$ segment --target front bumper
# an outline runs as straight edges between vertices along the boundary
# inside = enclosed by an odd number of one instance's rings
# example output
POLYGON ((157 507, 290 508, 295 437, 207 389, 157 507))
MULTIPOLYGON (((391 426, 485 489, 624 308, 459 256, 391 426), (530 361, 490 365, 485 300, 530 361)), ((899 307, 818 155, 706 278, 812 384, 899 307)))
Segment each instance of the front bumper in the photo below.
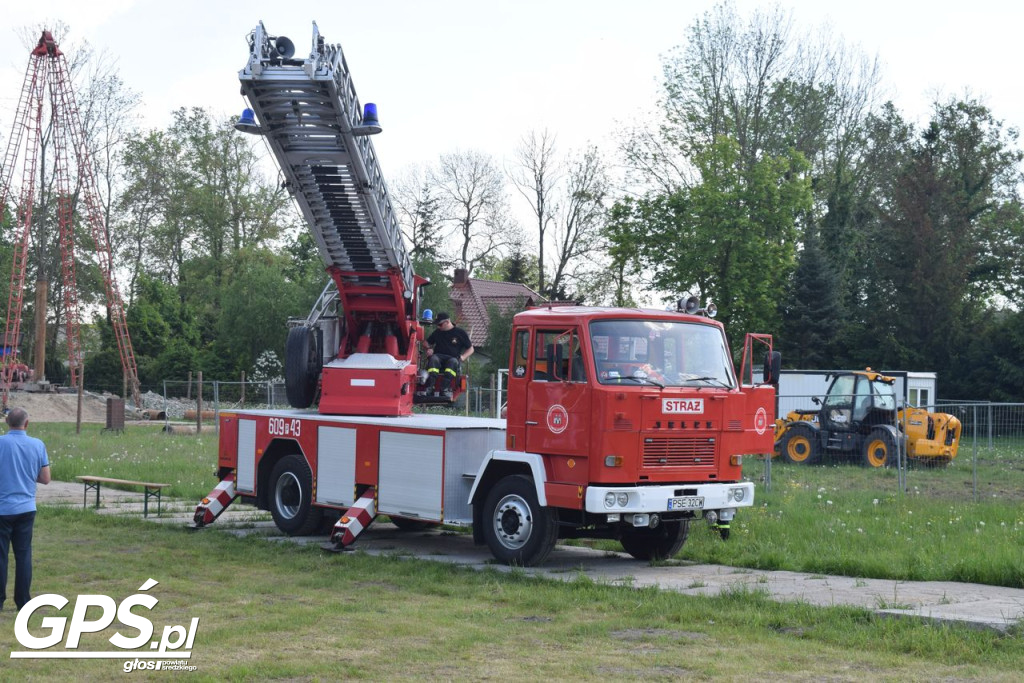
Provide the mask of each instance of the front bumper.
POLYGON ((701 506, 686 508, 690 510, 724 510, 752 506, 754 499, 754 482, 737 482, 739 483, 686 485, 680 484, 637 486, 589 486, 585 496, 585 508, 588 513, 629 515, 639 513, 662 513, 669 512, 669 500, 676 498, 704 498, 701 506), (605 503, 609 493, 614 495, 616 502, 610 506, 605 503), (620 505, 621 493, 626 495, 625 505, 620 505))

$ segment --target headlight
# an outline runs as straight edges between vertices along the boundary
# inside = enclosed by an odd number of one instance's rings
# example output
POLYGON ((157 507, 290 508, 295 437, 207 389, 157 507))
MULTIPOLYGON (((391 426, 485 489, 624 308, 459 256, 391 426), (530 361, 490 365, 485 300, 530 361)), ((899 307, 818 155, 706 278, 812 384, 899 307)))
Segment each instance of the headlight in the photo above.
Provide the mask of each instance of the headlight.
POLYGON ((606 493, 605 500, 605 506, 609 508, 614 507, 616 497, 614 493, 610 492, 606 493))
POLYGON ((620 507, 626 507, 628 503, 628 494, 624 493, 617 493, 616 496, 617 502, 620 507))

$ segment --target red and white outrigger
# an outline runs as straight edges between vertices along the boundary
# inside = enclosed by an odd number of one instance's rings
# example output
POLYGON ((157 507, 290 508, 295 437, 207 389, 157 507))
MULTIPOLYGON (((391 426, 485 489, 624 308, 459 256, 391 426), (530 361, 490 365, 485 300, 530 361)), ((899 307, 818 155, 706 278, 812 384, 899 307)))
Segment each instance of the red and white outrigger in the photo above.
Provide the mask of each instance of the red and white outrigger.
MULTIPOLYGON (((776 390, 770 385, 743 385, 747 369, 736 375, 723 328, 695 298, 682 299, 672 311, 558 306, 535 308, 515 316, 510 349, 507 420, 414 413, 419 347, 424 335, 417 313, 418 292, 426 281, 413 274, 368 135, 381 131, 371 104, 361 111, 340 46, 326 45, 315 28, 310 56, 295 60, 290 40, 268 36, 261 23, 250 37, 250 59, 239 76, 250 107, 238 125, 266 135, 320 248, 332 280, 309 317, 291 326, 285 370, 292 410, 239 411, 221 414, 217 488, 195 509, 195 527, 209 525, 238 496, 270 512, 281 531, 295 535, 314 533, 332 521, 331 548, 346 548, 382 513, 404 530, 439 524, 472 526, 474 538, 504 563, 531 565, 543 561, 559 538, 600 537, 617 539, 634 558, 657 559, 674 555, 686 540, 690 521, 703 517, 727 537, 735 511, 753 504, 753 483, 742 480, 742 455, 772 453, 776 390), (319 395, 319 411, 307 410, 319 395)), ((764 378, 778 377, 779 358, 768 342, 764 378)))

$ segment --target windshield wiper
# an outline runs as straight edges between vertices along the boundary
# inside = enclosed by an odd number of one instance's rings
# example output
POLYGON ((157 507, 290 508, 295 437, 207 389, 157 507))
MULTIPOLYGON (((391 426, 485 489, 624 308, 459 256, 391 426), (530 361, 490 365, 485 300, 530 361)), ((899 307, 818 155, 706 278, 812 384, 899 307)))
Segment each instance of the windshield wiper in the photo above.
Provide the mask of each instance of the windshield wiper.
POLYGON ((715 383, 719 386, 725 388, 730 388, 730 386, 719 378, 708 376, 702 376, 700 377, 687 377, 684 381, 688 382, 695 381, 703 381, 711 383, 711 382, 715 383))

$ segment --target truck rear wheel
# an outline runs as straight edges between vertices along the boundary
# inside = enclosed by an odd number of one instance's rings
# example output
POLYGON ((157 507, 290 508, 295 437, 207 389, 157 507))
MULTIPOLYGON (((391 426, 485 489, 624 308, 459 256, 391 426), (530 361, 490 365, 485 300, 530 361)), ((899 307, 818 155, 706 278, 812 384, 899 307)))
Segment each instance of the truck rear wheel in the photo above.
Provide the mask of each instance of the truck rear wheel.
POLYGON ((815 432, 809 427, 798 424, 792 424, 787 430, 780 443, 781 454, 787 462, 795 464, 813 464, 818 460, 820 453, 815 432))
POLYGON ((663 522, 653 529, 648 527, 624 527, 620 541, 624 550, 633 557, 640 560, 658 560, 669 559, 677 554, 685 542, 688 536, 689 520, 663 522))
POLYGON ((539 506, 533 481, 524 475, 513 475, 501 479, 487 495, 483 510, 483 534, 487 544, 495 558, 508 565, 532 566, 543 562, 552 550, 557 540, 557 519, 553 509, 539 506))
POLYGON ((312 478, 310 469, 303 457, 295 454, 284 456, 275 466, 270 477, 270 509, 276 526, 283 532, 293 536, 309 535, 318 529, 322 516, 322 510, 312 507, 312 478))
POLYGON ((865 442, 863 453, 863 464, 868 467, 878 468, 896 465, 896 444, 892 436, 888 431, 881 429, 876 429, 871 431, 865 442))

